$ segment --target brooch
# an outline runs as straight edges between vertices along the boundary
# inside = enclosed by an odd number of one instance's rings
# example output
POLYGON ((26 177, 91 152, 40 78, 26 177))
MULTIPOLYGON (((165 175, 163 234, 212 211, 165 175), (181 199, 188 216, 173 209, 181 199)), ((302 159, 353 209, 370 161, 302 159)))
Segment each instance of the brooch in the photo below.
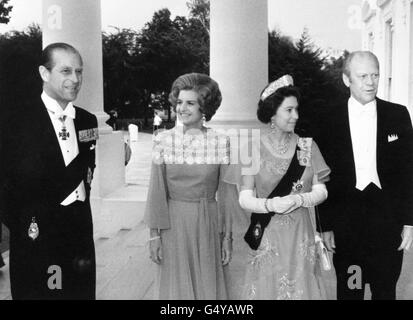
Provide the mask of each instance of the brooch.
POLYGON ((259 222, 254 226, 253 233, 254 237, 257 239, 259 239, 262 235, 262 228, 260 223, 259 222))
POLYGON ((300 149, 297 153, 297 157, 301 166, 306 166, 310 167, 311 165, 311 152, 312 138, 299 138, 298 143, 298 145, 300 149))
POLYGON ((302 180, 298 180, 298 181, 293 183, 292 192, 300 192, 304 186, 304 182, 302 180))
POLYGON ((35 240, 39 235, 39 228, 37 223, 36 222, 35 217, 32 217, 32 222, 30 224, 28 231, 28 236, 33 240, 35 240))

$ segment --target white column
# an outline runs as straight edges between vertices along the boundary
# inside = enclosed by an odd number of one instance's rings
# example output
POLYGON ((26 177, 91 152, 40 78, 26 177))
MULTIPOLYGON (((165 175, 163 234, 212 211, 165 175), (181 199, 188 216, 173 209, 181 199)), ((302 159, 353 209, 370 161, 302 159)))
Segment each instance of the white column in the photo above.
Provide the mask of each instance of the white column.
POLYGON ((255 127, 260 125, 256 116, 257 104, 260 93, 268 82, 268 7, 267 0, 210 0, 210 76, 219 83, 223 97, 222 105, 212 120, 211 125, 229 127, 255 127))
MULTIPOLYGON (((262 90, 268 83, 268 11, 267 0, 210 0, 210 76, 219 83, 223 98, 222 104, 208 125, 221 129, 226 129, 226 133, 231 137, 232 163, 244 163, 240 153, 240 146, 245 145, 258 130, 254 128, 263 126, 257 119, 257 104, 262 90)), ((243 238, 248 222, 237 218, 245 216, 243 209, 236 202, 233 214, 233 229, 234 243, 240 244, 234 258, 238 261, 245 261, 248 257, 248 250, 243 238)), ((229 282, 229 295, 231 299, 239 299, 239 293, 237 289, 242 285, 242 280, 245 276, 244 269, 235 267, 232 263, 228 270, 229 282)))
POLYGON ((92 187, 92 198, 99 199, 106 196, 125 184, 124 152, 123 137, 122 132, 112 132, 112 128, 104 122, 110 117, 104 112, 103 103, 103 73, 102 50, 101 15, 101 0, 43 0, 43 47, 55 42, 65 42, 75 47, 81 54, 84 66, 84 74, 82 87, 75 105, 82 107, 97 116, 100 137, 97 148, 97 166, 92 187))

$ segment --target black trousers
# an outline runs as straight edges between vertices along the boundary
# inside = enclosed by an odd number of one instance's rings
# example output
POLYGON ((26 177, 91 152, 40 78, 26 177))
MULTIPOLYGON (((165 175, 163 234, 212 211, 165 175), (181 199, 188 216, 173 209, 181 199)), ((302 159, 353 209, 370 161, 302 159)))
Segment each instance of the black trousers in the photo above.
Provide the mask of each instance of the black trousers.
POLYGON ((365 190, 358 192, 354 200, 358 202, 358 209, 356 213, 359 217, 358 225, 354 227, 353 238, 336 236, 336 251, 333 260, 337 276, 337 299, 342 300, 362 300, 364 296, 365 284, 369 283, 373 300, 396 300, 396 286, 402 267, 403 251, 396 251, 401 242, 401 227, 394 222, 394 212, 392 218, 386 205, 382 191, 371 183, 365 190))
POLYGON ((12 298, 19 300, 91 300, 95 299, 96 275, 95 250, 93 239, 93 230, 91 212, 89 202, 75 202, 67 207, 57 206, 49 214, 38 221, 39 231, 39 237, 34 241, 27 237, 27 226, 21 226, 22 231, 11 233, 10 262, 10 274, 12 298))

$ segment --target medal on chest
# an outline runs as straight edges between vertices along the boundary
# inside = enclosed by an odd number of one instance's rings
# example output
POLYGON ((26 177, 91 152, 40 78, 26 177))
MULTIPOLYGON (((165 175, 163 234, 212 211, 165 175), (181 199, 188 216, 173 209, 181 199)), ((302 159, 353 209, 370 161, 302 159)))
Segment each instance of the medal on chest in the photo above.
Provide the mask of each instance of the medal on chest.
POLYGON ((62 123, 62 127, 60 131, 59 132, 59 138, 60 138, 65 141, 66 140, 70 137, 70 135, 68 131, 67 133, 67 129, 65 124, 66 116, 61 116, 63 117, 59 117, 59 121, 62 123))

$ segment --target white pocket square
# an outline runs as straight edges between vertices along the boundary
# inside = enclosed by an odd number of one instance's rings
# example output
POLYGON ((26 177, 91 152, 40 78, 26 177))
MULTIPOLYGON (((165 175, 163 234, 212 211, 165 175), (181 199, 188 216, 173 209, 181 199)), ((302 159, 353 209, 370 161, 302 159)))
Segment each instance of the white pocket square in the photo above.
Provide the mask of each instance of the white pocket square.
POLYGON ((391 134, 393 135, 388 135, 388 142, 392 142, 398 140, 398 135, 396 134, 391 134))
POLYGON ((96 147, 95 143, 94 145, 93 143, 90 147, 90 150, 94 150, 96 147))

